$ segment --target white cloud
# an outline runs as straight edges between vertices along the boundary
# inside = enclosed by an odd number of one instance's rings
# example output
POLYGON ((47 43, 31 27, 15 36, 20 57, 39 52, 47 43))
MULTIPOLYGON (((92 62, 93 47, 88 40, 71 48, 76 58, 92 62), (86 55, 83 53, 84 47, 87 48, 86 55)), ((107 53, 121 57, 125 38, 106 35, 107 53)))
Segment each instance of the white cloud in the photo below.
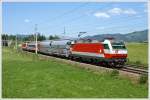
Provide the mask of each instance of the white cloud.
POLYGON ((118 8, 115 8, 108 10, 108 13, 113 14, 120 14, 124 11, 122 9, 118 8))
POLYGON ((99 18, 109 18, 110 17, 107 13, 103 12, 97 12, 93 14, 95 15, 93 16, 95 16, 99 18))
POLYGON ((129 14, 129 15, 133 14, 137 14, 137 12, 135 10, 131 9, 127 9, 126 11, 125 9, 123 13, 125 14, 129 14))
POLYGON ((29 19, 25 19, 24 22, 29 23, 31 21, 29 19))
POLYGON ((107 13, 119 15, 122 14, 126 14, 131 15, 132 14, 136 14, 138 13, 134 10, 130 8, 131 9, 124 9, 118 8, 114 8, 107 11, 109 12, 107 13))
POLYGON ((134 15, 138 13, 133 9, 130 8, 130 9, 114 8, 107 10, 104 12, 105 11, 101 12, 98 12, 94 13, 94 16, 100 18, 110 18, 111 16, 124 14, 129 15, 134 15))

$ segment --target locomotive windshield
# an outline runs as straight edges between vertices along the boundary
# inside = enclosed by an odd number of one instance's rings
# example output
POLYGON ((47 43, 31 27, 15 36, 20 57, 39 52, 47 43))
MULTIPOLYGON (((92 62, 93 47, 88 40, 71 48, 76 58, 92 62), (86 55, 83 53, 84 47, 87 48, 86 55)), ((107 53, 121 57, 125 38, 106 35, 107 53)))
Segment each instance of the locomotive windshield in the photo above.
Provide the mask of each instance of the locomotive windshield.
POLYGON ((104 44, 104 49, 109 49, 109 48, 108 44, 104 44))
POLYGON ((122 42, 115 42, 111 43, 113 49, 126 49, 125 44, 122 42))

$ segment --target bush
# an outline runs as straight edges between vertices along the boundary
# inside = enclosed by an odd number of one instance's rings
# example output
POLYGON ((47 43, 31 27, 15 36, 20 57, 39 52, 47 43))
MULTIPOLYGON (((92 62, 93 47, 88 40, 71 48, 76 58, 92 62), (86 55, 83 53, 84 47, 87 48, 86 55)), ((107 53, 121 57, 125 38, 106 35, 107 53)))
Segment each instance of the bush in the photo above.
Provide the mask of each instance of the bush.
POLYGON ((137 61, 134 63, 138 64, 141 64, 141 61, 137 61))
POLYGON ((139 79, 139 83, 142 84, 143 84, 147 83, 148 79, 148 75, 142 74, 139 79))
POLYGON ((127 59, 127 63, 131 62, 130 61, 128 57, 127 59))
POLYGON ((117 77, 119 75, 119 71, 115 69, 114 68, 112 72, 111 73, 112 78, 113 77, 117 77))

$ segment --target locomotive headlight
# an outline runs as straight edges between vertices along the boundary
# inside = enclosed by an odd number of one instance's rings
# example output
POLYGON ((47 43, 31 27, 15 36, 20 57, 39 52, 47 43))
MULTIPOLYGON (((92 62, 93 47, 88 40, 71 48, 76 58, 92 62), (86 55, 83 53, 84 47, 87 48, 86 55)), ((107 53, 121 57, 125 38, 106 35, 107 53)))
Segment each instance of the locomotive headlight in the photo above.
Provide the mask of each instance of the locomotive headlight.
POLYGON ((115 53, 115 50, 113 50, 112 53, 115 53))
POLYGON ((127 50, 124 50, 123 53, 126 54, 127 54, 127 50))
POLYGON ((127 52, 127 50, 121 50, 117 53, 122 54, 126 54, 127 52))

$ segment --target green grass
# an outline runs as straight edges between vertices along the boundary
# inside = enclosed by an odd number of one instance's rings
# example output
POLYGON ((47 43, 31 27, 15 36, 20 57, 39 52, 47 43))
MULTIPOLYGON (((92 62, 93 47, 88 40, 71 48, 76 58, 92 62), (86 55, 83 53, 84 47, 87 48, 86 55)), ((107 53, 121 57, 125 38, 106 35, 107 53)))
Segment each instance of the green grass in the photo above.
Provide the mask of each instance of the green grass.
POLYGON ((147 85, 135 84, 132 83, 127 79, 112 77, 108 74, 110 73, 102 74, 95 74, 91 71, 79 68, 80 67, 75 67, 75 65, 70 65, 65 63, 61 63, 57 61, 51 60, 39 60, 36 56, 32 55, 29 56, 29 55, 18 53, 15 51, 11 51, 11 49, 5 48, 3 48, 2 69, 2 97, 5 98, 41 98, 39 97, 48 98, 88 98, 90 97, 97 98, 97 97, 104 98, 147 98, 148 96, 148 89, 147 85))
POLYGON ((137 63, 135 62, 139 63, 138 62, 140 63, 146 65, 147 65, 146 68, 148 65, 148 44, 146 43, 129 43, 127 44, 128 54, 129 62, 133 63, 137 63))

